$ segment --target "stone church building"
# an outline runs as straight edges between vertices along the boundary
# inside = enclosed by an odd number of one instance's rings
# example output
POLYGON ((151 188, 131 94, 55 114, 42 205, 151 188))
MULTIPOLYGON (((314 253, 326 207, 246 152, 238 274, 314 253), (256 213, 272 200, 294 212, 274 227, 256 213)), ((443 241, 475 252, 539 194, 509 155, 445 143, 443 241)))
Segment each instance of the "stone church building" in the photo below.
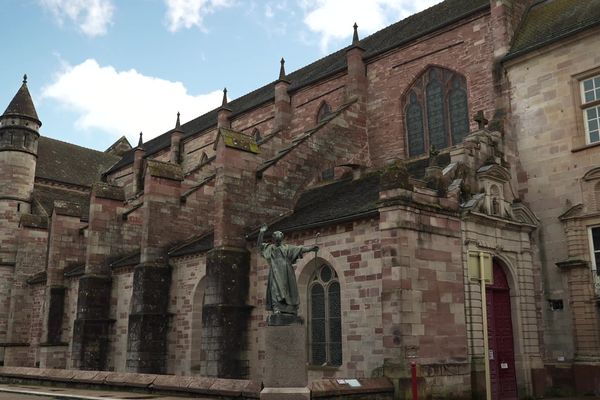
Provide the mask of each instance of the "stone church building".
POLYGON ((555 393, 600 393, 600 51, 600 0, 447 0, 362 39, 356 27, 351 45, 289 74, 282 59, 277 80, 229 103, 225 91, 221 107, 181 125, 177 114, 173 130, 132 148, 124 137, 103 153, 39 135, 41 124, 25 80, 0 119, 0 360, 2 365, 261 379, 264 358, 265 294, 268 266, 255 249, 260 223, 285 233, 287 242, 321 248, 297 262, 296 271, 306 329, 309 379, 386 376, 402 385, 414 360, 427 395, 467 397, 481 393, 484 386, 483 306, 487 311, 490 362, 494 400, 555 393), (483 305, 479 283, 469 279, 469 252, 491 254, 493 282, 486 287, 487 304, 483 305))

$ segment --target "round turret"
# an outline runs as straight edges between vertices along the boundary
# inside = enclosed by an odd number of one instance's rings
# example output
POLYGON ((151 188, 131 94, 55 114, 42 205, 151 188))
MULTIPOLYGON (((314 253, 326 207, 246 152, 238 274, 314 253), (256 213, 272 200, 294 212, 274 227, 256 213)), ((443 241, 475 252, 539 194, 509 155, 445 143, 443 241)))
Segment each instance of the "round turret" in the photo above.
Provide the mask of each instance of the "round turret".
POLYGON ((21 213, 29 213, 35 176, 39 130, 41 126, 27 86, 27 79, 25 75, 22 85, 0 118, 0 213, 2 217, 1 225, 18 223, 21 213))

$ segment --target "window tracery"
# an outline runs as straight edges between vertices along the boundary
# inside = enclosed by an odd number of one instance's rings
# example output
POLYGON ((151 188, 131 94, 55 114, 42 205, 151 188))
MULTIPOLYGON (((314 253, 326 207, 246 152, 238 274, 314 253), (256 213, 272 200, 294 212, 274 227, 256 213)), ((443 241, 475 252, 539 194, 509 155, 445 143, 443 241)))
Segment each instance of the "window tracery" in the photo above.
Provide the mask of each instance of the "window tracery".
POLYGON ((423 155, 432 146, 439 150, 461 142, 469 132, 468 101, 466 89, 466 80, 462 75, 446 69, 437 67, 431 67, 417 79, 409 91, 404 101, 404 111, 408 154, 412 156, 423 155))
POLYGON ((337 272, 327 264, 322 264, 311 276, 308 287, 309 309, 309 321, 310 363, 314 365, 325 365, 338 366, 342 364, 341 304, 341 292, 337 272))

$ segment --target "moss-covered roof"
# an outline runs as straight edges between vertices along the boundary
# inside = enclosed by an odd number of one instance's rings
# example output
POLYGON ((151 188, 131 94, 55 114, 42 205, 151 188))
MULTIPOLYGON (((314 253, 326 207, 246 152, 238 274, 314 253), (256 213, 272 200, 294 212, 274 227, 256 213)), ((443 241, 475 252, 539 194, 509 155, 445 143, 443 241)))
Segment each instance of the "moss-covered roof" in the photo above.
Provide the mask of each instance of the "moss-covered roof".
POLYGON ((542 47, 587 29, 600 25, 600 0, 544 0, 534 3, 528 11, 515 37, 511 48, 504 60, 511 59, 542 47))

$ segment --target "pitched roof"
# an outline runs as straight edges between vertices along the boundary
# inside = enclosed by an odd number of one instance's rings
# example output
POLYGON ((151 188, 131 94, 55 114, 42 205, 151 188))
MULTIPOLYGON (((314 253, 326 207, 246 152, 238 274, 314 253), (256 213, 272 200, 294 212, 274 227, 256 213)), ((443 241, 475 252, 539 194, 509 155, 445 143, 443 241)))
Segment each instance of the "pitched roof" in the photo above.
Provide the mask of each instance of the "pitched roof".
POLYGON ((34 213, 41 214, 46 213, 46 215, 51 216, 54 208, 54 201, 61 200, 77 204, 81 207, 82 219, 87 220, 89 213, 90 194, 62 188, 49 186, 35 185, 34 187, 33 196, 40 206, 42 207, 43 211, 34 209, 34 213))
POLYGON ((46 137, 40 137, 38 145, 38 156, 36 168, 36 177, 88 187, 100 179, 101 173, 119 160, 117 156, 68 143, 46 137))
POLYGON ((174 249, 170 250, 168 254, 172 257, 176 257, 188 255, 201 253, 209 250, 213 248, 214 244, 214 232, 209 233, 191 241, 175 247, 174 249))
POLYGON ((29 117, 39 121, 39 119, 29 91, 27 85, 26 81, 26 77, 24 77, 24 80, 21 86, 9 104, 5 111, 3 115, 16 115, 29 117))
POLYGON ((380 177, 378 173, 372 173, 362 178, 354 180, 343 180, 309 190, 301 195, 292 214, 269 227, 269 232, 278 231, 290 231, 335 223, 340 221, 369 216, 378 214, 377 203, 379 199, 380 177))
MULTIPOLYGON (((446 0, 441 3, 389 26, 361 40, 360 45, 365 51, 364 56, 367 60, 462 19, 472 14, 489 9, 489 0, 446 0)), ((345 48, 331 54, 287 75, 285 79, 292 83, 288 90, 292 92, 347 69, 346 51, 351 45, 345 48)), ((270 101, 274 98, 274 87, 276 80, 227 104, 231 111, 233 116, 243 113, 270 101)), ((216 125, 218 108, 182 125, 185 138, 208 129, 216 125)), ((170 130, 144 144, 145 155, 148 156, 168 147, 170 143, 170 130)), ((133 162, 133 151, 128 151, 117 164, 110 168, 107 173, 115 171, 133 162)))
POLYGON ((503 60, 508 60, 542 47, 587 29, 600 25, 600 0, 542 0, 532 5, 515 37, 511 49, 503 60))

